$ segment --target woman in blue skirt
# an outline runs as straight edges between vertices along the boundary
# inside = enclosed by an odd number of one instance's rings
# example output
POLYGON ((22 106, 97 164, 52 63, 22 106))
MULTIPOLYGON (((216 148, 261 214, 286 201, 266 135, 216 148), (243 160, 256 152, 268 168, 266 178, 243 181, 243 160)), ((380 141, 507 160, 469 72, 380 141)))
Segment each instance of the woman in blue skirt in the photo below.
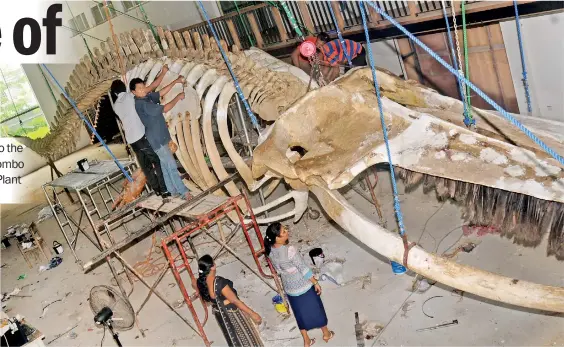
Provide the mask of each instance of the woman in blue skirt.
POLYGON ((283 286, 303 338, 305 347, 311 346, 315 343, 315 339, 310 339, 307 331, 320 328, 323 333, 323 338, 326 343, 336 334, 329 330, 327 326, 328 321, 322 301, 320 297, 322 290, 317 280, 313 275, 312 271, 306 264, 296 248, 293 246, 288 246, 289 242, 288 228, 276 222, 269 225, 264 239, 265 253, 269 258, 282 280, 283 286))

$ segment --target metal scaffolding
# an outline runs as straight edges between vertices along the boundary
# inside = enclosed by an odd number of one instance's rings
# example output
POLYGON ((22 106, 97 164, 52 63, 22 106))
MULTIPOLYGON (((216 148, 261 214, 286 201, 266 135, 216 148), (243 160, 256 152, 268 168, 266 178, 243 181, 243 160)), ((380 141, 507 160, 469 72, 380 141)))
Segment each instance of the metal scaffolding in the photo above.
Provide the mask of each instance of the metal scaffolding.
MULTIPOLYGON (((230 198, 212 194, 221 190, 226 183, 239 176, 237 172, 226 179, 211 187, 188 201, 177 199, 165 204, 153 194, 142 196, 128 205, 108 215, 96 225, 96 230, 110 236, 113 227, 127 215, 132 215, 139 211, 146 212, 151 221, 139 229, 128 234, 124 239, 117 241, 110 237, 110 243, 102 242, 102 248, 99 254, 95 256, 83 266, 85 274, 104 260, 110 263, 112 256, 121 263, 133 289, 134 281, 129 278, 134 276, 150 291, 136 312, 137 317, 153 293, 209 346, 203 327, 206 324, 208 313, 202 323, 194 309, 193 300, 197 299, 197 293, 189 297, 180 277, 180 272, 187 271, 193 279, 193 273, 188 259, 197 259, 198 251, 192 240, 196 236, 204 234, 220 245, 219 250, 215 252, 214 259, 224 252, 230 253, 266 283, 274 291, 282 293, 282 285, 269 262, 270 275, 266 274, 260 265, 259 258, 264 251, 263 239, 247 196, 241 195, 230 198), (170 232, 165 229, 166 236, 161 241, 167 264, 159 273, 153 284, 149 284, 141 273, 123 257, 120 251, 162 227, 166 222, 171 228, 170 232), (186 302, 192 314, 196 327, 177 311, 156 288, 169 270, 172 270, 173 274, 182 290, 186 302), (254 269, 237 255, 228 244, 240 230, 243 232, 258 270, 254 269), (220 220, 228 214, 236 216, 235 223, 228 236, 224 235, 220 220), (252 222, 248 224, 244 224, 244 216, 239 205, 245 204, 252 222), (212 224, 218 224, 219 237, 212 235, 210 231, 212 224), (254 229, 256 241, 252 242, 250 230, 254 229), (182 258, 182 266, 176 266, 175 261, 182 258), (175 240, 177 251, 170 245, 175 240), (273 279, 274 285, 266 280, 273 279)), ((118 285, 120 285, 119 274, 115 271, 111 271, 118 285)), ((125 300, 130 300, 124 290, 120 286, 125 300)))
MULTIPOLYGON (((115 196, 121 192, 114 185, 124 178, 124 174, 112 160, 91 163, 89 169, 84 172, 76 169, 42 186, 46 198, 62 233, 73 255, 78 263, 82 263, 76 252, 76 247, 80 232, 100 250, 102 249, 98 225, 94 219, 101 220, 111 213, 111 206, 115 201, 115 196), (65 189, 77 195, 81 208, 81 212, 78 222, 70 216, 63 202, 59 198, 59 194, 65 189), (94 238, 86 232, 88 225, 83 226, 83 219, 85 215, 94 233, 94 238), (95 198, 97 194, 101 198, 105 213, 95 198)), ((125 160, 120 163, 131 175, 137 167, 136 162, 129 160, 125 160)))
POLYGON ((200 298, 204 311, 204 318, 202 322, 194 306, 194 300, 199 297, 197 292, 189 295, 187 287, 181 277, 180 271, 188 271, 192 284, 196 283, 196 279, 183 243, 187 242, 190 246, 193 255, 191 259, 197 259, 199 255, 191 240, 198 235, 206 235, 219 245, 219 249, 215 252, 214 259, 225 249, 227 251, 259 278, 269 287, 280 294, 284 299, 282 285, 270 261, 265 256, 270 272, 270 276, 265 273, 258 258, 264 253, 263 238, 255 218, 252 208, 246 195, 242 194, 228 199, 211 211, 198 217, 196 221, 192 222, 161 241, 163 250, 167 258, 179 288, 190 311, 205 345, 209 347, 211 345, 204 330, 204 326, 209 316, 207 304, 200 298), (258 271, 242 259, 228 244, 240 226, 243 233, 258 271), (220 221, 231 212, 236 212, 239 223, 238 227, 227 237, 222 233, 220 221), (244 224, 244 215, 239 205, 242 201, 249 212, 251 223, 244 224), (210 227, 217 224, 220 232, 219 238, 211 233, 210 227), (180 257, 173 256, 171 250, 173 244, 180 251, 180 257), (254 230, 259 249, 257 250, 249 232, 254 230), (274 279, 274 285, 265 279, 274 279))

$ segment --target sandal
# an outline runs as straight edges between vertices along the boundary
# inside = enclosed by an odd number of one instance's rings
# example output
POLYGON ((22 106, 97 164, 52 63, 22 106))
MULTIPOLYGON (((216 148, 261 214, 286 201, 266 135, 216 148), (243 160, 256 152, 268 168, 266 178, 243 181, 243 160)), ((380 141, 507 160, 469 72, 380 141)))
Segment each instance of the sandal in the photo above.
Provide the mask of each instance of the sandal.
POLYGON ((330 331, 330 335, 329 338, 325 338, 325 335, 323 338, 326 343, 328 343, 335 335, 334 331, 330 331))
POLYGON ((314 345, 316 341, 316 340, 317 339, 313 338, 311 339, 310 340, 310 344, 309 345, 310 347, 314 345))

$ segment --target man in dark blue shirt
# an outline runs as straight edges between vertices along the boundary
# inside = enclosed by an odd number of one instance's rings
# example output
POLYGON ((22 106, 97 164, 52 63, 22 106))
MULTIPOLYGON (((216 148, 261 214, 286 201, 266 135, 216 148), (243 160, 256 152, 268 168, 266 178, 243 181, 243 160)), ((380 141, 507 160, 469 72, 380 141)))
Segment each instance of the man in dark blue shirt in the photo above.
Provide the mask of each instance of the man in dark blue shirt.
POLYGON ((170 149, 169 144, 172 140, 163 114, 172 109, 179 101, 185 98, 184 92, 179 93, 175 98, 165 105, 161 105, 160 99, 169 92, 176 83, 184 83, 184 78, 180 76, 175 80, 163 88, 158 92, 149 92, 144 83, 140 78, 135 78, 130 81, 130 90, 135 96, 135 107, 141 121, 145 125, 146 136, 148 141, 160 160, 166 187, 169 192, 174 196, 179 196, 184 199, 189 199, 192 197, 188 189, 184 184, 180 176, 176 162, 170 149))

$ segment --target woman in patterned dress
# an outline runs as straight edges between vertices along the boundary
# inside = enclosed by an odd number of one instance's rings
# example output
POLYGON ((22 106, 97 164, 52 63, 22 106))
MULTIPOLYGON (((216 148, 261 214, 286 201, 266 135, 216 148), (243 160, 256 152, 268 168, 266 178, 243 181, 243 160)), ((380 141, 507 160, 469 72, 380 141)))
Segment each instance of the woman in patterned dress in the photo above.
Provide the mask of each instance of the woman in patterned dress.
POLYGON ((278 223, 273 223, 268 226, 264 240, 265 253, 271 261, 275 269, 280 276, 291 307, 303 338, 305 347, 311 346, 315 343, 315 339, 311 339, 308 334, 309 330, 320 328, 323 333, 323 340, 327 342, 334 337, 335 333, 329 330, 327 326, 328 321, 322 301, 320 297, 322 290, 317 280, 297 250, 294 246, 288 246, 289 242, 288 228, 278 223))
POLYGON ((206 254, 198 260, 199 276, 196 282, 198 292, 205 301, 211 303, 212 310, 227 342, 228 346, 246 347, 251 346, 263 346, 260 336, 256 327, 250 320, 251 319, 259 326, 263 319, 238 298, 237 292, 233 286, 233 282, 220 276, 216 276, 216 267, 212 257, 206 254))

